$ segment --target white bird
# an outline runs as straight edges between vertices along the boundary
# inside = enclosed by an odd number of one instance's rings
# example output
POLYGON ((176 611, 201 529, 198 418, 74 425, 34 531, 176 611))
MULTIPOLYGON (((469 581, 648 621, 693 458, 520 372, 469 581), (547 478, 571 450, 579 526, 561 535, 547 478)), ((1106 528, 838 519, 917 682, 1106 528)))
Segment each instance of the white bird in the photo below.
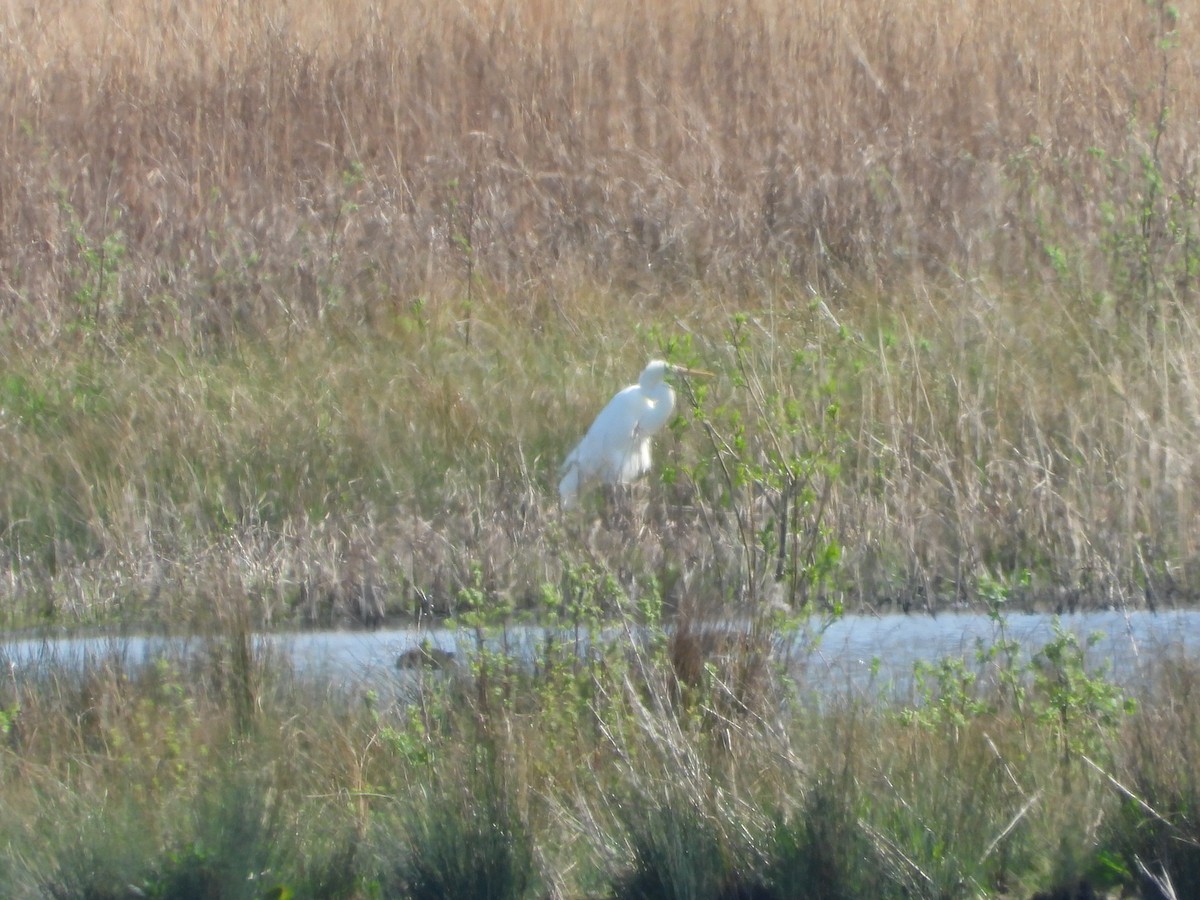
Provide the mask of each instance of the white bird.
POLYGON ((674 374, 711 377, 711 373, 670 364, 662 360, 653 360, 643 370, 637 383, 618 392, 599 414, 581 441, 566 458, 560 470, 562 476, 559 486, 562 507, 568 508, 574 505, 581 490, 590 483, 619 484, 630 483, 646 473, 651 467, 651 438, 669 422, 675 403, 675 392, 665 379, 668 374, 674 374))

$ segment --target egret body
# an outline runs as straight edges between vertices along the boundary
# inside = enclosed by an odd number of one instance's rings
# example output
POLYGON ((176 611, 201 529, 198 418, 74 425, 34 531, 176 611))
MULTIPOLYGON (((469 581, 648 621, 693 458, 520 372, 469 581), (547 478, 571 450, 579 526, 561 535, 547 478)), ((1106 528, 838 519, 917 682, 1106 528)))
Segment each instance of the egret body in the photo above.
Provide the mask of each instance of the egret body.
POLYGON ((590 483, 615 484, 631 483, 651 468, 651 438, 669 422, 675 405, 675 392, 665 378, 671 373, 705 376, 709 373, 673 365, 661 360, 653 360, 641 373, 638 382, 618 392, 599 414, 581 441, 566 458, 561 468, 560 495, 562 506, 567 509, 575 503, 581 491, 590 483))

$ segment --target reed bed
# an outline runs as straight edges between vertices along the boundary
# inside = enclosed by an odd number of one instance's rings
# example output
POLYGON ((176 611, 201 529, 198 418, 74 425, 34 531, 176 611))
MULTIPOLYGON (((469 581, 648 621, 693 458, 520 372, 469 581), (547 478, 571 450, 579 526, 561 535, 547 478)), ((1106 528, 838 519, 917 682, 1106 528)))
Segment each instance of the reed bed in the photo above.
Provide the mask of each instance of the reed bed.
POLYGON ((399 701, 368 683, 330 683, 263 654, 235 625, 211 632, 188 651, 132 661, 118 642, 87 660, 42 659, 10 667, 0 690, 0 776, 5 784, 6 814, 0 822, 0 872, 12 898, 81 897, 905 897, 1188 896, 1200 874, 1195 787, 1195 661, 1164 659, 1152 664, 1144 689, 1111 683, 1081 641, 1065 631, 1020 663, 999 622, 995 646, 933 672, 913 697, 890 700, 870 689, 844 694, 800 677, 778 656, 750 689, 739 674, 762 645, 752 639, 710 658, 697 677, 681 665, 669 633, 651 628, 646 641, 578 643, 561 630, 528 657, 468 652, 443 668, 397 671, 408 686, 399 701))
POLYGON ((34 301, 24 327, 44 332, 72 316, 69 301, 100 281, 78 258, 119 239, 122 261, 102 301, 81 310, 184 334, 226 333, 242 323, 308 321, 337 304, 376 314, 468 267, 539 309, 550 286, 590 279, 662 294, 694 280, 723 283, 780 271, 825 290, 851 271, 892 285, 906 272, 1022 274, 1045 265, 1046 243, 1090 246, 1086 266, 1101 276, 1111 216, 1145 214, 1146 241, 1171 243, 1169 206, 1187 206, 1198 95, 1186 52, 1196 28, 1188 7, 1126 2, 1095 9, 1084 3, 1032 3, 1001 12, 979 2, 943 9, 758 2, 733 10, 705 2, 593 3, 568 8, 530 2, 297 4, 273 2, 256 7, 123 1, 8 8, 4 229, 11 239, 8 298, 34 301))
POLYGON ((472 591, 520 608, 582 561, 619 573, 624 594, 655 588, 720 604, 758 599, 787 568, 786 602, 910 609, 999 600, 1054 607, 1189 602, 1195 589, 1195 234, 1195 81, 1185 52, 1196 24, 1190 8, 1141 3, 882 9, 867 4, 757 3, 731 10, 699 2, 551 7, 534 3, 221 5, 118 2, 6 7, 0 213, 4 322, 2 543, 12 622, 203 619, 214 589, 251 595, 260 623, 366 621, 417 611, 449 613, 472 591), (599 405, 652 355, 688 355, 725 374, 663 444, 665 461, 624 531, 558 517, 553 469, 599 405))

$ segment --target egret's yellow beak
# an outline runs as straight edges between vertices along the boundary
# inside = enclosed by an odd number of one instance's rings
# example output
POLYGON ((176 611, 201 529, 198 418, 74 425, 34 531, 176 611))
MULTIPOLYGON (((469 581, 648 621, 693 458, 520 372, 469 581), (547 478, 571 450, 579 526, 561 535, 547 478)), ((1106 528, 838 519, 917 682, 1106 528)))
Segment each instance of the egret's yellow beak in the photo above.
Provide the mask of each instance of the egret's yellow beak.
POLYGON ((694 369, 677 365, 671 365, 671 371, 676 374, 694 377, 708 378, 717 377, 712 373, 704 370, 694 369))

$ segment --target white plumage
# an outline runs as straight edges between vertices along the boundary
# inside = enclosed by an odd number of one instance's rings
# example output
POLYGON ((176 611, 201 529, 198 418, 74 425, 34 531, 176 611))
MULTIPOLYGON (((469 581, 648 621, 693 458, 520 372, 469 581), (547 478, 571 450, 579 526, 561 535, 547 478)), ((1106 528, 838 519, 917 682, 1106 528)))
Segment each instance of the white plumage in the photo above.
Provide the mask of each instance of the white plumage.
POLYGON ((651 467, 651 438, 667 424, 674 409, 675 392, 665 379, 669 373, 706 376, 710 373, 672 365, 662 360, 653 360, 642 371, 637 384, 631 385, 618 392, 600 413, 583 438, 566 458, 561 468, 560 496, 563 507, 568 508, 576 502, 581 491, 590 483, 619 484, 630 483, 645 474, 651 467))

